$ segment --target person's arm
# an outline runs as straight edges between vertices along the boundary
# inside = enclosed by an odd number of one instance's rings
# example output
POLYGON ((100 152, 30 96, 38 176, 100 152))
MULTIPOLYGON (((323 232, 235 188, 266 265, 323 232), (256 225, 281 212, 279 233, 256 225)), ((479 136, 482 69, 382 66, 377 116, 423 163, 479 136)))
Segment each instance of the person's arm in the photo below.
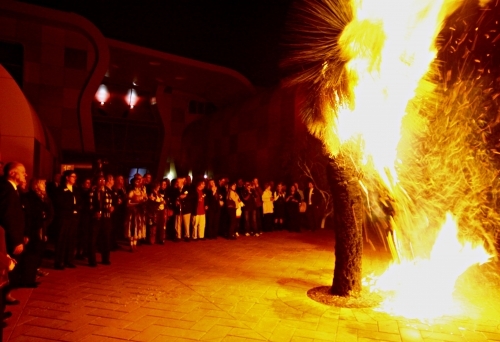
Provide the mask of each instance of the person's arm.
POLYGON ((134 196, 134 192, 133 190, 129 192, 128 195, 127 205, 130 206, 132 206, 136 204, 137 203, 132 203, 132 199, 134 196))

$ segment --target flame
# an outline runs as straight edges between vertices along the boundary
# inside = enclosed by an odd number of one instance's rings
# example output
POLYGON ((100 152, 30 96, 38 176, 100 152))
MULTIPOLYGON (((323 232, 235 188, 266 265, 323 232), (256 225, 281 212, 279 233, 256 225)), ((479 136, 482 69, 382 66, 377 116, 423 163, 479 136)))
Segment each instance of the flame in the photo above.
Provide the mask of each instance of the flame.
POLYGON ((491 257, 481 245, 473 246, 471 242, 460 243, 457 237, 458 230, 457 225, 451 214, 447 213, 445 222, 437 237, 429 258, 425 259, 406 260, 399 263, 392 264, 383 275, 377 278, 372 276, 364 280, 364 285, 369 287, 374 292, 383 293, 384 299, 378 310, 385 312, 410 318, 423 319, 429 319, 451 314, 456 314, 460 312, 460 308, 454 300, 452 295, 454 290, 456 279, 470 267, 476 264, 482 264, 488 262, 491 257))
POLYGON ((349 79, 349 102, 335 109, 334 136, 340 141, 325 141, 332 154, 344 153, 353 160, 365 176, 362 185, 373 205, 380 200, 381 188, 388 193, 395 211, 391 226, 393 233, 391 238, 399 263, 393 264, 379 279, 371 279, 372 290, 389 292, 379 310, 414 318, 430 318, 457 312, 452 296, 456 279, 472 265, 487 262, 490 256, 483 247, 472 247, 470 242, 460 243, 457 238, 458 222, 461 228, 483 233, 484 218, 477 208, 483 208, 484 200, 479 192, 489 187, 496 174, 493 165, 484 154, 479 153, 484 143, 474 135, 476 127, 467 116, 470 107, 463 83, 446 93, 429 79, 436 68, 435 61, 437 53, 436 40, 446 18, 461 5, 462 0, 352 0, 353 19, 344 30, 339 40, 346 63, 346 68, 349 79), (433 245, 431 238, 445 215, 446 221, 433 245), (432 102, 436 94, 444 99, 432 102))
POLYGON ((349 60, 347 65, 353 101, 339 111, 336 126, 338 136, 343 143, 351 139, 359 139, 363 151, 362 164, 373 162, 375 168, 389 187, 398 179, 395 164, 397 160, 397 149, 401 135, 401 122, 406 113, 409 101, 414 98, 421 80, 427 72, 436 56, 437 50, 434 43, 444 20, 457 6, 462 1, 426 0, 387 0, 379 1, 352 1, 354 9, 354 19, 344 30, 339 42, 349 60), (388 178, 387 171, 392 179, 388 178))

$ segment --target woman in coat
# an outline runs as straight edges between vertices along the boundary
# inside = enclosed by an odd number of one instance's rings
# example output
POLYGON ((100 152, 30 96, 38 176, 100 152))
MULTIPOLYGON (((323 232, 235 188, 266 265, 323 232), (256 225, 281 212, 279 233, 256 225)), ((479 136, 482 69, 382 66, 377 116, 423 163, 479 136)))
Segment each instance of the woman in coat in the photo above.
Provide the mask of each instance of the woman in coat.
POLYGON ((300 218, 299 205, 302 199, 295 186, 296 185, 291 185, 289 194, 286 199, 286 207, 287 217, 288 221, 287 224, 289 231, 294 232, 300 232, 300 218))
POLYGON ((224 204, 222 196, 219 192, 219 190, 215 184, 215 181, 211 179, 208 184, 208 189, 206 189, 206 199, 205 201, 208 207, 206 212, 207 220, 207 225, 205 234, 206 238, 211 239, 216 239, 218 234, 220 223, 221 209, 224 204))
POLYGON ((273 216, 274 206, 273 202, 274 198, 271 189, 271 183, 265 183, 264 187, 264 191, 262 195, 263 209, 263 231, 269 232, 273 230, 273 216))
POLYGON ((226 203, 227 210, 230 218, 230 224, 227 238, 232 239, 236 239, 238 235, 237 231, 236 231, 239 224, 240 217, 237 214, 238 209, 241 216, 241 209, 243 205, 242 201, 241 201, 239 196, 236 191, 236 183, 232 182, 229 187, 226 203))
POLYGON ((46 192, 46 181, 41 179, 33 178, 30 184, 30 190, 22 195, 22 199, 25 204, 26 230, 25 234, 28 238, 28 242, 25 248, 23 262, 23 267, 20 277, 20 284, 24 287, 36 287, 36 282, 37 270, 41 264, 47 238, 47 227, 52 223, 54 216, 54 210, 51 201, 46 192))

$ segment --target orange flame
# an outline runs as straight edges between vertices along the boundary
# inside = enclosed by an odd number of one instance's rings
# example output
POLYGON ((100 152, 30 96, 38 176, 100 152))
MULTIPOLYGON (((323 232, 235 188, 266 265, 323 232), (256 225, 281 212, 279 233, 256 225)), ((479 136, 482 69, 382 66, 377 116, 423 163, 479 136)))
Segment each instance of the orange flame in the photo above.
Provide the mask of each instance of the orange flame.
MULTIPOLYGON (((494 169, 484 161, 485 158, 466 149, 472 128, 463 122, 462 109, 443 121, 435 120, 433 124, 442 124, 441 130, 436 133, 443 134, 442 144, 429 147, 421 139, 430 136, 430 121, 422 108, 427 98, 436 92, 436 85, 429 81, 427 76, 437 55, 435 42, 445 20, 462 2, 461 0, 354 0, 351 2, 355 19, 344 30, 339 40, 347 64, 351 101, 338 110, 334 124, 334 139, 324 142, 332 154, 347 153, 362 170, 365 177, 363 186, 368 192, 380 191, 380 182, 394 201, 395 214, 392 223, 393 241, 400 263, 393 265, 379 278, 370 282, 373 290, 390 292, 380 309, 408 317, 424 319, 452 312, 455 308, 452 299, 454 285, 459 276, 472 265, 487 262, 491 256, 481 247, 472 248, 469 242, 461 244, 456 237, 458 228, 450 210, 460 223, 476 229, 483 224, 476 219, 477 214, 470 215, 471 197, 465 194, 474 193, 475 201, 481 201, 474 191, 486 188, 494 177, 494 169), (437 228, 437 222, 446 216, 446 221, 433 246, 428 237, 437 228), (483 158, 483 166, 473 159, 483 158), (452 154, 455 162, 446 161, 452 154), (427 279, 439 279, 439 281, 426 282, 427 279), (447 130, 457 124, 452 132, 447 130), (446 141, 447 134, 452 136, 446 141)), ((448 108, 463 93, 458 90, 449 93, 448 108)), ((449 114, 435 105, 433 116, 442 117, 449 114)))
POLYGON ((447 218, 436 240, 428 259, 405 260, 400 263, 392 264, 386 272, 378 278, 366 279, 364 285, 369 286, 371 290, 384 294, 384 300, 378 310, 410 318, 425 319, 434 318, 449 314, 456 314, 461 310, 452 298, 456 279, 471 266, 488 262, 491 256, 486 252, 482 246, 473 246, 471 242, 460 243, 457 238, 457 225, 451 214, 447 213, 447 218))

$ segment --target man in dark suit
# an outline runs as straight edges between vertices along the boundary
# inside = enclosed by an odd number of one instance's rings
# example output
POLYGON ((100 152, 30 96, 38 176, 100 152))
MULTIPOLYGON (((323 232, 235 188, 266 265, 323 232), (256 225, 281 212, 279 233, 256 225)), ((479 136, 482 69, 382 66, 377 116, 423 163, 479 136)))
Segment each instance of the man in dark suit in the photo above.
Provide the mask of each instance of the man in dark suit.
MULTIPOLYGON (((4 176, 0 178, 0 224, 5 230, 6 247, 7 253, 15 259, 19 259, 24 248, 24 240, 25 222, 18 188, 21 184, 26 183, 26 171, 24 165, 18 162, 8 162, 4 168, 4 176)), ((6 304, 17 304, 19 302, 11 296, 9 287, 5 289, 6 297, 5 295, 6 304)), ((11 275, 11 282, 15 284, 15 275, 11 275)))
POLYGON ((314 183, 310 181, 308 184, 308 188, 305 199, 307 204, 306 214, 308 222, 308 229, 314 231, 320 228, 321 222, 321 213, 320 209, 321 203, 321 195, 317 189, 315 188, 314 183))
POLYGON ((105 177, 100 175, 97 186, 92 189, 90 195, 90 200, 91 226, 89 240, 89 266, 93 267, 97 266, 96 255, 98 244, 100 245, 101 259, 103 265, 110 265, 111 231, 112 233, 112 214, 114 210, 112 190, 105 185, 106 183, 105 177))
POLYGON ((58 235, 56 240, 55 257, 55 263, 54 268, 60 270, 66 267, 73 268, 77 267, 73 263, 75 255, 76 243, 76 229, 78 225, 78 212, 80 204, 80 198, 77 194, 75 184, 77 176, 75 172, 71 170, 66 170, 63 175, 63 185, 59 188, 56 196, 55 209, 57 213, 57 217, 58 235))

